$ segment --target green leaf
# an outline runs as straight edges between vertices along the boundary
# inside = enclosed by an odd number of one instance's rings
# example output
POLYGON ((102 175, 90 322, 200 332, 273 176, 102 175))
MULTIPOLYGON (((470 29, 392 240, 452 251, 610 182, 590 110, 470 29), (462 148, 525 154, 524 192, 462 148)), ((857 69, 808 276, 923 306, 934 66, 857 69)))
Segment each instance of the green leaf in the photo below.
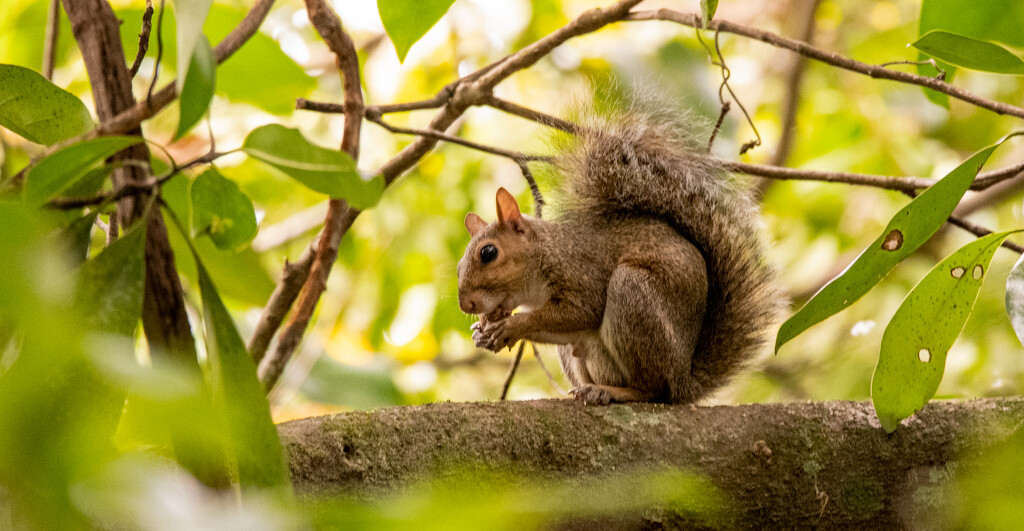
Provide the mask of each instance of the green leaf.
POLYGON ((174 138, 179 139, 199 121, 207 111, 212 100, 216 83, 216 64, 213 52, 207 39, 201 35, 196 47, 188 71, 181 94, 179 108, 179 122, 174 138))
POLYGON ((145 272, 144 252, 146 235, 145 223, 139 223, 92 259, 87 261, 81 268, 75 302, 75 306, 84 312, 87 322, 91 328, 124 336, 133 342, 135 326, 141 318, 145 272))
MULTIPOLYGON (((316 80, 282 51, 281 46, 267 34, 257 31, 239 50, 217 68, 216 93, 234 102, 248 103, 275 115, 291 115, 294 111, 295 98, 308 97, 316 85, 316 80)), ((217 43, 232 31, 243 19, 247 12, 236 8, 215 4, 211 8, 203 29, 210 43, 217 43)), ((142 9, 118 9, 118 15, 124 22, 120 28, 121 39, 127 53, 132 56, 125 59, 130 63, 134 58, 141 26, 142 9)), ((172 39, 165 39, 164 57, 175 56, 178 48, 172 39)), ((177 30, 174 18, 167 16, 164 20, 164 33, 171 34, 177 30)))
POLYGON ((388 35, 395 47, 400 62, 404 60, 411 46, 423 37, 447 12, 455 0, 378 0, 377 4, 382 23, 388 35))
POLYGON ((1024 75, 1024 61, 1009 51, 995 43, 975 39, 940 30, 933 30, 922 36, 911 45, 925 53, 945 62, 965 68, 989 72, 1007 74, 1024 75))
POLYGON ((827 284, 793 316, 783 323, 778 334, 775 347, 776 354, 781 346, 815 324, 853 304, 891 271, 893 267, 924 243, 942 226, 972 182, 980 169, 996 148, 1008 139, 1021 133, 1012 133, 993 145, 981 150, 919 195, 895 215, 879 237, 842 273, 827 284))
POLYGON ((1010 318, 1011 324, 1019 340, 1024 344, 1024 264, 1024 255, 1016 263, 1009 273, 1006 284, 1005 297, 1005 305, 1007 314, 1010 318))
POLYGON ((215 402, 224 412, 241 487, 290 487, 290 481, 277 431, 272 421, 264 389, 257 378, 256 370, 228 312, 221 300, 208 274, 196 255, 203 309, 206 345, 215 402))
POLYGON ((969 0, 923 0, 919 22, 919 36, 936 28, 979 40, 999 42, 1014 47, 1024 47, 1024 2, 977 2, 969 0))
POLYGON ((383 181, 378 175, 366 182, 361 178, 351 157, 345 152, 324 148, 311 143, 297 130, 274 124, 258 128, 250 133, 243 143, 242 150, 251 156, 274 167, 312 189, 329 195, 333 198, 342 198, 358 209, 366 209, 377 203, 383 191, 383 181))
POLYGON ((934 394, 942 378, 947 353, 963 328, 970 315, 993 254, 1009 235, 1020 231, 1009 231, 985 236, 959 249, 933 268, 910 292, 888 325, 883 335, 879 360, 872 377, 871 392, 874 408, 883 428, 890 433, 895 430, 901 420, 917 412, 934 394))
POLYGON ((190 64, 194 57, 194 51, 201 46, 200 42, 203 38, 203 26, 211 8, 212 0, 174 0, 176 27, 177 56, 176 61, 178 76, 176 81, 178 93, 182 93, 186 80, 180 73, 190 71, 190 64))
POLYGON ((191 186, 192 216, 192 234, 208 234, 219 249, 230 250, 236 249, 250 242, 257 234, 257 225, 253 203, 238 187, 235 183, 222 176, 216 169, 210 168, 194 180, 191 186))
POLYGON ((702 26, 706 30, 717 9, 718 5, 718 0, 701 0, 700 3, 702 18, 702 26))
POLYGON ((29 171, 23 191, 23 199, 31 204, 41 203, 62 192, 88 173, 94 165, 128 147, 143 142, 140 137, 111 136, 96 138, 88 141, 72 145, 56 152, 45 158, 29 171))
MULTIPOLYGON (((218 249, 210 238, 201 238, 193 242, 194 248, 216 285, 220 287, 221 293, 245 304, 263 307, 275 287, 274 281, 261 263, 258 255, 249 247, 239 251, 226 251, 218 249)), ((180 220, 187 222, 191 220, 189 204, 189 179, 181 174, 167 181, 161 188, 162 197, 170 209, 180 220)), ((188 243, 178 231, 168 231, 168 235, 175 257, 176 267, 180 274, 191 281, 194 285, 198 285, 198 274, 194 260, 187 258, 192 252, 188 243)))
POLYGON ((84 134, 94 127, 94 123, 88 110, 80 99, 58 87, 33 70, 13 65, 0 64, 0 125, 32 142, 49 145, 84 134))

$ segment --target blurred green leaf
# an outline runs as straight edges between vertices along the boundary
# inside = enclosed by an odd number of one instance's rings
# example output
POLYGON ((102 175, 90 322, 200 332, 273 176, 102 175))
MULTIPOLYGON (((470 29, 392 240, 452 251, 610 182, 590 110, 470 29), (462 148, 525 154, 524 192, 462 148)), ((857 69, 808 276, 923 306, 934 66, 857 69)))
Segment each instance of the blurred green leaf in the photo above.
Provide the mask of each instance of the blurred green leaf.
POLYGON ((351 157, 345 152, 324 148, 311 143, 296 129, 287 128, 276 123, 258 128, 248 134, 241 149, 249 155, 272 166, 316 191, 327 194, 333 198, 342 198, 358 209, 366 209, 377 203, 383 190, 383 180, 378 176, 366 181, 361 178, 351 157))
POLYGON ((184 83, 179 101, 179 123, 173 139, 179 139, 201 120, 208 109, 212 100, 216 83, 216 64, 210 44, 204 36, 200 35, 200 38, 194 49, 194 53, 184 83))
POLYGON ((701 0, 700 4, 702 19, 702 26, 706 29, 714 16, 718 6, 718 0, 701 0))
POLYGON ((145 268, 144 251, 146 234, 144 222, 139 224, 123 234, 94 258, 86 262, 81 268, 74 306, 83 311, 89 325, 92 329, 121 335, 133 340, 135 327, 141 317, 145 268))
POLYGON ((379 13, 385 30, 395 47, 400 63, 404 60, 411 46, 423 37, 445 14, 455 0, 378 0, 377 4, 379 13))
POLYGON ((1011 270, 1006 281, 1005 298, 1005 304, 1006 312, 1010 319, 1012 326, 1019 341, 1024 345, 1024 255, 1016 263, 1011 270))
POLYGON ((264 389, 257 378, 256 369, 241 339, 208 274, 196 254, 198 274, 203 303, 203 312, 207 351, 215 402, 222 409, 230 437, 233 457, 238 469, 238 477, 241 487, 290 488, 290 481, 277 431, 272 421, 264 389))
POLYGON ((940 30, 933 30, 922 36, 911 45, 925 53, 943 61, 960 67, 989 72, 1007 74, 1024 75, 1024 61, 1006 49, 994 43, 975 39, 940 30))
MULTIPOLYGON (((245 102, 275 115, 288 115, 294 112, 294 100, 299 97, 308 97, 316 84, 316 80, 305 72, 303 68, 282 51, 281 46, 267 34, 258 31, 228 60, 217 67, 215 92, 234 102, 245 102)), ((210 43, 217 43, 227 35, 242 21, 248 11, 216 3, 210 10, 203 29, 210 43)), ((118 15, 124 22, 119 29, 129 63, 133 59, 141 27, 142 9, 118 9, 118 15)), ((171 39, 164 39, 164 57, 178 54, 176 43, 171 39)), ((169 34, 175 32, 177 26, 173 17, 164 15, 164 33, 169 34)))
POLYGON ((893 217, 881 235, 844 271, 825 286, 795 314, 780 327, 775 346, 776 352, 787 342, 815 324, 844 309, 854 303, 890 272, 896 265, 931 237, 944 223, 971 184, 980 169, 997 147, 1017 133, 1006 136, 995 144, 979 151, 936 183, 921 193, 893 217))
MULTIPOLYGON (((187 72, 191 75, 191 63, 196 56, 195 51, 203 45, 199 42, 205 40, 203 36, 203 26, 211 8, 212 0, 174 0, 175 19, 177 23, 176 31, 177 51, 176 65, 179 75, 176 81, 179 94, 183 94, 183 88, 187 81, 180 73, 187 72)), ((130 50, 134 48, 126 48, 130 50)))
MULTIPOLYGON (((928 100, 944 108, 949 109, 950 107, 948 95, 923 86, 922 88, 928 100)), ((940 71, 934 67, 929 63, 915 65, 918 75, 929 77, 937 77, 940 71)), ((949 83, 953 81, 957 68, 954 66, 940 61, 936 61, 937 65, 945 74, 943 80, 949 83)), ((926 61, 930 58, 922 52, 918 52, 917 61, 926 61)))
POLYGON ((257 225, 254 208, 250 199, 241 191, 235 183, 225 178, 215 169, 211 167, 192 181, 190 194, 192 203, 191 213, 193 234, 208 234, 218 248, 225 250, 237 249, 251 241, 257 233, 257 225))
POLYGON ((39 204, 62 192, 87 174, 94 165, 128 147, 142 142, 141 137, 107 136, 93 139, 66 147, 46 157, 29 170, 23 191, 23 199, 30 204, 39 204))
POLYGON ((775 342, 775 351, 813 325, 845 309, 859 299, 892 270, 898 263, 924 244, 948 218, 997 146, 1020 133, 1013 133, 977 152, 969 159, 924 191, 894 216, 880 236, 842 273, 830 281, 794 315, 781 324, 775 342))
POLYGON ((98 214, 92 213, 79 218, 75 220, 61 231, 63 237, 67 243, 70 256, 70 261, 72 265, 80 265, 85 262, 91 242, 91 232, 98 214))
POLYGON ((27 68, 13 65, 0 64, 0 125, 32 142, 49 145, 84 134, 92 129, 95 125, 87 108, 80 99, 53 84, 40 74, 27 68))
POLYGON ((893 317, 883 334, 879 359, 872 378, 871 389, 872 402, 882 427, 888 432, 893 432, 901 420, 917 412, 934 394, 942 379, 947 353, 959 335, 970 315, 990 262, 996 250, 1009 235, 1020 231, 1009 231, 985 236, 959 249, 933 268, 910 292, 893 317))
POLYGON ((404 403, 402 396, 392 378, 390 364, 374 363, 365 367, 358 367, 341 363, 325 355, 321 355, 313 365, 307 378, 301 386, 301 391, 307 398, 321 403, 345 406, 357 409, 369 409, 400 404, 404 403))

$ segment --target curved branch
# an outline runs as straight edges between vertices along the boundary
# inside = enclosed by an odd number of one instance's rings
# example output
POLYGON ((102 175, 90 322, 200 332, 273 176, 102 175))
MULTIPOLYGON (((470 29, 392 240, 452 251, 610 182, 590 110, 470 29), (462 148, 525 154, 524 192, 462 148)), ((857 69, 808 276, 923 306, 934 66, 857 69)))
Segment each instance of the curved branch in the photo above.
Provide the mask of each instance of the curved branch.
MULTIPOLYGON (((865 63, 813 47, 803 42, 791 39, 766 31, 722 20, 714 20, 710 22, 709 29, 718 30, 755 39, 777 47, 783 48, 815 60, 840 68, 869 76, 875 78, 891 80, 930 88, 979 107, 1003 114, 1024 118, 1024 108, 985 98, 935 78, 916 75, 865 63)), ((701 20, 698 14, 688 14, 668 9, 630 12, 626 20, 637 21, 660 20, 697 28, 701 27, 701 20)))

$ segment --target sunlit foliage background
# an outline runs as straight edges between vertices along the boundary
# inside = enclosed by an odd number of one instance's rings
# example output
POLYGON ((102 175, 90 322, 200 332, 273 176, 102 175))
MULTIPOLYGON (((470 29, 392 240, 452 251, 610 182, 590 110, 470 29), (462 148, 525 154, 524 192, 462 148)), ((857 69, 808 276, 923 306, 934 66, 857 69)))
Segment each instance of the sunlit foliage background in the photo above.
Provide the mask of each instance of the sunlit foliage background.
MULTIPOLYGON (((529 206, 529 193, 515 163, 457 146, 443 144, 386 192, 379 205, 361 215, 345 238, 314 326, 271 397, 275 420, 384 405, 497 398, 512 354, 479 352, 467 338, 471 319, 457 307, 455 265, 468 239, 461 220, 472 209, 493 220, 493 191, 504 185, 529 206)), ((929 102, 919 88, 869 78, 809 61, 802 89, 790 166, 889 175, 942 176, 977 149, 989 145, 1017 125, 1014 120, 955 101, 948 110, 929 102)), ((717 118, 720 73, 689 29, 666 22, 625 22, 573 41, 496 88, 500 97, 557 115, 592 86, 601 91, 651 90, 691 111, 701 125, 717 118)), ((368 105, 427 99, 448 83, 552 31, 597 1, 458 0, 444 19, 399 63, 371 0, 333 2, 359 48, 368 105)), ((940 233, 851 309, 820 324, 769 357, 715 398, 719 402, 867 399, 882 331, 908 290, 942 257, 974 237, 952 228, 940 233)), ((323 146, 339 145, 343 116, 292 110, 296 97, 340 103, 342 90, 332 57, 311 28, 298 0, 279 0, 262 30, 263 35, 220 68, 209 128, 220 150, 236 148, 253 127, 274 122, 296 127, 323 146), (246 61, 260 61, 266 77, 238 74, 246 61)), ((764 233, 771 241, 769 256, 796 305, 801 303, 872 241, 907 198, 897 193, 844 185, 779 181, 770 184, 763 200, 764 233)), ((286 259, 297 257, 322 222, 326 198, 239 155, 216 164, 255 201, 261 231, 251 247, 235 254, 206 248, 205 260, 246 338, 286 259)), ((970 322, 950 353, 939 397, 1017 394, 1024 384, 1024 356, 1003 309, 1003 279, 1016 257, 1000 250, 970 322)), ((793 54, 748 39, 722 33, 721 47, 732 73, 732 87, 753 118, 765 144, 742 157, 737 150, 754 135, 734 106, 715 145, 721 158, 768 163, 780 137, 780 113, 793 54)), ((920 2, 825 1, 817 8, 815 45, 872 64, 917 58, 905 45, 916 38, 920 2)), ((40 69, 47 1, 5 0, 0 13, 0 62, 40 69)), ((545 152, 545 127, 486 108, 474 108, 457 125, 460 137, 529 153, 545 152)), ((724 1, 715 17, 795 36, 801 23, 793 2, 724 1)), ((64 19, 54 82, 92 103, 85 70, 64 19)), ((359 167, 370 174, 411 140, 364 123, 359 167)), ((1019 103, 1024 95, 1021 78, 959 71, 956 83, 992 99, 1019 103)), ((979 210, 971 218, 995 231, 1023 227, 1019 194, 1011 189, 997 205, 979 210)), ((561 396, 528 354, 510 390, 511 399, 561 396)), ((41 148, 1 130, 3 177, 8 177, 41 148)), ((244 14, 249 2, 217 1, 205 29, 214 43, 244 14)), ((133 57, 144 2, 115 2, 127 53, 133 57)), ((201 154, 208 148, 209 130, 202 125, 168 149, 179 162, 201 154)), ((144 125, 146 137, 158 143, 170 143, 178 110, 172 108, 144 125)), ((168 8, 160 80, 173 78, 173 19, 168 8)), ((1020 161, 1024 147, 1019 141, 997 151, 987 170, 1020 161)), ((431 111, 388 116, 395 125, 426 126, 431 111)), ((155 67, 152 52, 135 80, 137 94, 144 93, 155 67)), ((540 350, 547 367, 561 380, 553 350, 540 350)), ((697 11, 698 1, 660 3, 697 11)), ((193 294, 197 288, 195 276, 185 279, 193 294)))

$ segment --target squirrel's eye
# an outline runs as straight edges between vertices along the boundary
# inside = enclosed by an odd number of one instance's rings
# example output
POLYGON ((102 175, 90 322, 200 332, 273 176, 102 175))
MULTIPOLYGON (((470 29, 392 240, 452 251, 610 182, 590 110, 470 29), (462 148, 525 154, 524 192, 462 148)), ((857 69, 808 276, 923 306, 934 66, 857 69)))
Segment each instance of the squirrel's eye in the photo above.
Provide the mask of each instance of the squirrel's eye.
POLYGON ((498 255, 498 251, 497 247, 492 244, 484 245, 480 250, 480 258, 482 263, 486 264, 491 262, 495 260, 498 255))

